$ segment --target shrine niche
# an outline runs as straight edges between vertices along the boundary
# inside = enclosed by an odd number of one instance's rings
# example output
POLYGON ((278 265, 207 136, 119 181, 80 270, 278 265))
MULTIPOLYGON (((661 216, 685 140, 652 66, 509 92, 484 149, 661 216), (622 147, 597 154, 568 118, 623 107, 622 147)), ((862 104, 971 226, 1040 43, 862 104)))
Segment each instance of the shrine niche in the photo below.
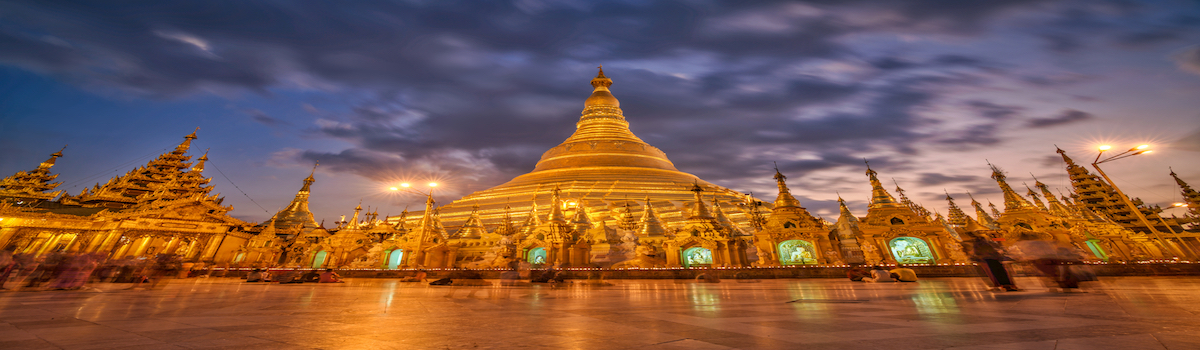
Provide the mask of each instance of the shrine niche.
POLYGON ((706 248, 700 247, 694 247, 683 250, 683 261, 685 267, 710 266, 713 264, 713 258, 712 251, 706 248))
POLYGON ((783 265, 797 265, 816 264, 818 263, 816 250, 813 244, 804 240, 788 240, 779 244, 780 262, 783 265))
POLYGON ((537 265, 542 265, 546 264, 547 260, 547 253, 545 247, 539 247, 529 250, 527 256, 527 260, 530 264, 537 265))
POLYGON ((899 237, 889 241, 889 247, 897 263, 904 264, 934 264, 936 260, 928 244, 923 240, 913 237, 899 237))

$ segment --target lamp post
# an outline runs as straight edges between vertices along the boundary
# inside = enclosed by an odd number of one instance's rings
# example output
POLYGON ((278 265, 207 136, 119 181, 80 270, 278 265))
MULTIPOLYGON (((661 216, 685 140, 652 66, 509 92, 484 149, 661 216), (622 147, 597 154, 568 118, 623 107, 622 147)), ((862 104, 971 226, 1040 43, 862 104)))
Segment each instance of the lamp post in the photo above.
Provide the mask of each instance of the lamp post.
MULTIPOLYGON (((434 202, 432 196, 433 189, 439 185, 435 182, 431 182, 426 185, 429 187, 428 193, 422 192, 414 189, 410 183, 402 183, 398 186, 389 187, 388 190, 393 191, 405 192, 407 193, 427 196, 426 207, 426 211, 425 215, 433 215, 429 211, 431 210, 434 202)), ((421 233, 418 238, 416 247, 413 253, 412 260, 416 261, 416 264, 423 266, 424 262, 423 244, 425 240, 426 230, 421 228, 421 233)))
POLYGON ((1174 253, 1184 257, 1191 258, 1195 256, 1191 249, 1185 245, 1175 232, 1167 224, 1166 226, 1176 237, 1180 245, 1187 249, 1190 254, 1186 254, 1181 250, 1178 247, 1173 247, 1149 221, 1141 211, 1119 188, 1104 172, 1099 166, 1099 164, 1126 158, 1142 154, 1151 153, 1148 145, 1140 145, 1108 157, 1102 160, 1100 159, 1106 151, 1110 150, 1112 147, 1108 145, 1103 145, 1098 148, 1099 152, 1092 165, 1112 187, 1122 202, 1127 205, 1143 225, 1147 227, 1154 236, 1169 249, 1174 248, 1174 253))

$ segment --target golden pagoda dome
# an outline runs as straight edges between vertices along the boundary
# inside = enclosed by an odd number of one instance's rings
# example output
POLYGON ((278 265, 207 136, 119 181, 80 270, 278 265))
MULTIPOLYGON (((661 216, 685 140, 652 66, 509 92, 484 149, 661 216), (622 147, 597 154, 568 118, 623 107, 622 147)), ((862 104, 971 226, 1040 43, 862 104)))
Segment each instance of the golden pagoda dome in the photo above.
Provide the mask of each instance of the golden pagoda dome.
MULTIPOLYGON (((463 224, 470 216, 476 202, 480 207, 478 214, 486 225, 498 225, 507 211, 503 208, 509 203, 533 199, 529 206, 510 208, 515 212, 529 212, 534 204, 544 207, 551 204, 553 190, 557 187, 563 199, 570 199, 577 203, 587 203, 585 209, 600 221, 612 221, 608 224, 617 225, 610 211, 625 206, 628 196, 641 197, 648 196, 657 202, 664 201, 679 204, 674 208, 656 206, 655 210, 665 223, 680 222, 689 215, 685 212, 694 200, 691 190, 694 184, 723 202, 742 203, 745 199, 741 193, 700 180, 694 175, 679 171, 662 151, 637 137, 630 129, 616 98, 608 88, 614 83, 601 71, 591 82, 594 91, 586 100, 574 133, 561 143, 545 152, 533 170, 496 187, 473 193, 440 208, 441 217, 447 228, 463 224)), ((744 213, 731 211, 730 218, 735 222, 742 223, 748 220, 744 213)), ((526 218, 513 217, 519 221, 526 218)))

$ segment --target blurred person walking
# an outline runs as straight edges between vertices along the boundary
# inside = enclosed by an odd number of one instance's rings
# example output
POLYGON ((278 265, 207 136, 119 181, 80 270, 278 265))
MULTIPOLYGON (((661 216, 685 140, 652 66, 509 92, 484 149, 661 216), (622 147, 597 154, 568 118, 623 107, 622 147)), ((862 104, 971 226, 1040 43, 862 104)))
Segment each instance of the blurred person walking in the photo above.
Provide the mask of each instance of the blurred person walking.
POLYGON ((976 262, 987 278, 990 286, 989 290, 1020 291, 1004 263, 1012 259, 1005 255, 1001 246, 988 238, 976 232, 969 231, 964 233, 964 239, 961 243, 962 248, 972 261, 976 262))
POLYGON ((12 247, 0 251, 0 290, 5 290, 4 285, 9 278, 12 272, 18 268, 18 264, 14 256, 14 251, 12 247))

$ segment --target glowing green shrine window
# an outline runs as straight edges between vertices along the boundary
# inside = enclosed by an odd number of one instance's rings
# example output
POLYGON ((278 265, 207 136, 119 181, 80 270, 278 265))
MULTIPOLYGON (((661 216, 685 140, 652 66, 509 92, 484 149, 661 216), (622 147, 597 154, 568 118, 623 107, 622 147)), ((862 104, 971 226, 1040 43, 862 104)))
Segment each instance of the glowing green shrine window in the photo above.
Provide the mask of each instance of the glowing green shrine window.
POLYGON ((711 250, 700 247, 692 247, 683 251, 683 263, 685 267, 713 265, 713 259, 711 250))
POLYGON ((315 269, 320 268, 324 265, 328 252, 323 250, 318 252, 314 258, 312 266, 315 269))
POLYGON ((1097 258, 1107 261, 1108 260, 1108 256, 1102 247, 1098 243, 1097 245, 1098 240, 1089 240, 1085 242, 1089 248, 1097 258))
POLYGON ((903 264, 931 264, 936 261, 927 243, 919 238, 909 237, 899 237, 892 240, 889 244, 894 257, 897 262, 903 264))
POLYGON ((817 264, 817 261, 814 247, 810 242, 802 240, 789 240, 780 243, 778 247, 780 263, 784 265, 792 265, 817 264))
POLYGON ((395 249, 389 254, 388 259, 388 269, 397 269, 400 265, 402 261, 403 255, 403 250, 399 249, 395 249))
POLYGON ((528 262, 535 265, 545 264, 547 259, 547 255, 546 251, 544 247, 539 247, 533 249, 529 251, 527 258, 528 262))

